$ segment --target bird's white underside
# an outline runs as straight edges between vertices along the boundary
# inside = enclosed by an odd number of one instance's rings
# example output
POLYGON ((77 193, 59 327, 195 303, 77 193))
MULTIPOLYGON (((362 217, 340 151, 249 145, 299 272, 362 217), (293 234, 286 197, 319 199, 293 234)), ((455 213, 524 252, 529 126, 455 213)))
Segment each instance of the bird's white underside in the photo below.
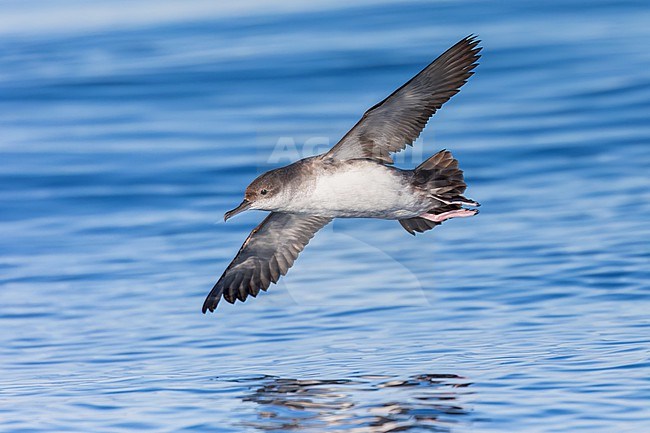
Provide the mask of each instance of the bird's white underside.
POLYGON ((428 208, 428 204, 422 202, 422 194, 414 194, 406 181, 404 174, 397 169, 370 161, 360 160, 340 166, 335 170, 325 172, 314 178, 309 179, 309 184, 300 189, 285 202, 282 211, 309 214, 330 217, 361 217, 391 219, 407 218, 419 215, 428 208))

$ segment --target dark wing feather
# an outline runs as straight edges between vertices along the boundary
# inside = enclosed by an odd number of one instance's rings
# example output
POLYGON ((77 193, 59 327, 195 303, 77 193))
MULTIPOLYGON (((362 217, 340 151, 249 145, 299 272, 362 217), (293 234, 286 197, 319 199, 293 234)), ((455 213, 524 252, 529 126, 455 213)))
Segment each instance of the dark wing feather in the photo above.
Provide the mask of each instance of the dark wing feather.
POLYGON ((471 72, 477 65, 481 48, 476 46, 481 42, 473 36, 469 36, 454 45, 423 70, 385 99, 368 110, 358 122, 326 155, 333 158, 343 160, 359 158, 371 158, 389 164, 393 163, 390 153, 399 152, 416 140, 432 115, 447 101, 456 94, 473 73, 471 72))
MULTIPOLYGON (((404 229, 411 234, 415 236, 415 232, 419 233, 423 233, 434 228, 442 223, 438 222, 434 222, 424 218, 418 217, 414 217, 412 218, 402 219, 398 220, 404 229)), ((455 210, 459 210, 463 207, 454 203, 449 205, 442 205, 431 209, 427 212, 434 214, 439 214, 455 210)), ((465 199, 461 195, 454 198, 465 199)))
POLYGON ((306 215, 289 214, 273 212, 252 231, 229 266, 208 295, 203 305, 202 312, 214 311, 222 296, 228 303, 233 303, 238 299, 244 302, 248 295, 256 296, 260 289, 267 290, 271 282, 276 283, 280 277, 286 274, 300 253, 317 231, 329 223, 331 218, 306 215))
POLYGON ((432 229, 436 226, 441 224, 441 223, 428 220, 424 218, 418 217, 403 219, 398 220, 399 222, 406 231, 415 236, 415 232, 422 233, 428 230, 432 229))

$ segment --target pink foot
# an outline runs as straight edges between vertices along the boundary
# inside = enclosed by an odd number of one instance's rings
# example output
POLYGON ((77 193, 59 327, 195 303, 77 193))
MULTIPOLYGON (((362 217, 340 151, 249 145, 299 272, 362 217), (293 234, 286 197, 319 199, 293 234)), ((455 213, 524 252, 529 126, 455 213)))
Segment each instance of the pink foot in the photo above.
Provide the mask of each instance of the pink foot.
POLYGON ((460 209, 446 212, 439 214, 434 214, 426 213, 419 215, 419 216, 428 220, 434 222, 440 223, 449 219, 454 218, 470 217, 476 215, 479 211, 475 209, 460 209))

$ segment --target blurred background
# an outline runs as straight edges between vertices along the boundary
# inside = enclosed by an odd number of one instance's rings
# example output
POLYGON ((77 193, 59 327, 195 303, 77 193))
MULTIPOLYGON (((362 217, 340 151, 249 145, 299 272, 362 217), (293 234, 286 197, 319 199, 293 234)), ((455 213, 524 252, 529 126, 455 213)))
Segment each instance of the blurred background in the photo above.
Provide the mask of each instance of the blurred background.
POLYGON ((644 1, 350 1, 215 2, 5 0, 0 5, 0 425, 2 431, 325 431, 340 432, 443 431, 650 432, 649 204, 650 194, 650 10, 644 1), (221 304, 215 314, 201 315, 202 300, 263 214, 252 212, 222 224, 223 212, 239 204, 244 188, 257 174, 333 145, 369 107, 385 97, 455 42, 475 33, 484 41, 481 63, 471 81, 434 117, 413 150, 397 161, 409 168, 443 147, 452 150, 465 170, 469 196, 483 203, 479 217, 450 221, 428 233, 413 238, 394 221, 340 220, 318 234, 285 279, 246 304, 221 304))

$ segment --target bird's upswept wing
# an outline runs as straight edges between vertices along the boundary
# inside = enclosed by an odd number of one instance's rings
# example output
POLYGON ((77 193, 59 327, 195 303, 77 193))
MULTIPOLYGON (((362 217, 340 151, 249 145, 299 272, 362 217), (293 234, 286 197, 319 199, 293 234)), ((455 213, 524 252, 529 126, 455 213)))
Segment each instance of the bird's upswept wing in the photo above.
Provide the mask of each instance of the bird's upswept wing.
POLYGON ((454 45, 414 77, 382 101, 369 109, 357 123, 325 156, 341 160, 360 158, 369 158, 389 164, 393 163, 390 153, 399 152, 416 140, 432 115, 447 101, 460 90, 461 86, 468 80, 477 64, 481 48, 476 46, 481 42, 473 36, 469 36, 454 45))
POLYGON ((202 312, 214 311, 222 296, 228 303, 233 303, 238 299, 244 302, 249 295, 256 296, 260 289, 266 290, 271 282, 276 283, 280 277, 286 274, 300 253, 308 243, 315 233, 330 222, 331 218, 315 216, 272 212, 252 231, 233 260, 208 295, 203 305, 202 312))

